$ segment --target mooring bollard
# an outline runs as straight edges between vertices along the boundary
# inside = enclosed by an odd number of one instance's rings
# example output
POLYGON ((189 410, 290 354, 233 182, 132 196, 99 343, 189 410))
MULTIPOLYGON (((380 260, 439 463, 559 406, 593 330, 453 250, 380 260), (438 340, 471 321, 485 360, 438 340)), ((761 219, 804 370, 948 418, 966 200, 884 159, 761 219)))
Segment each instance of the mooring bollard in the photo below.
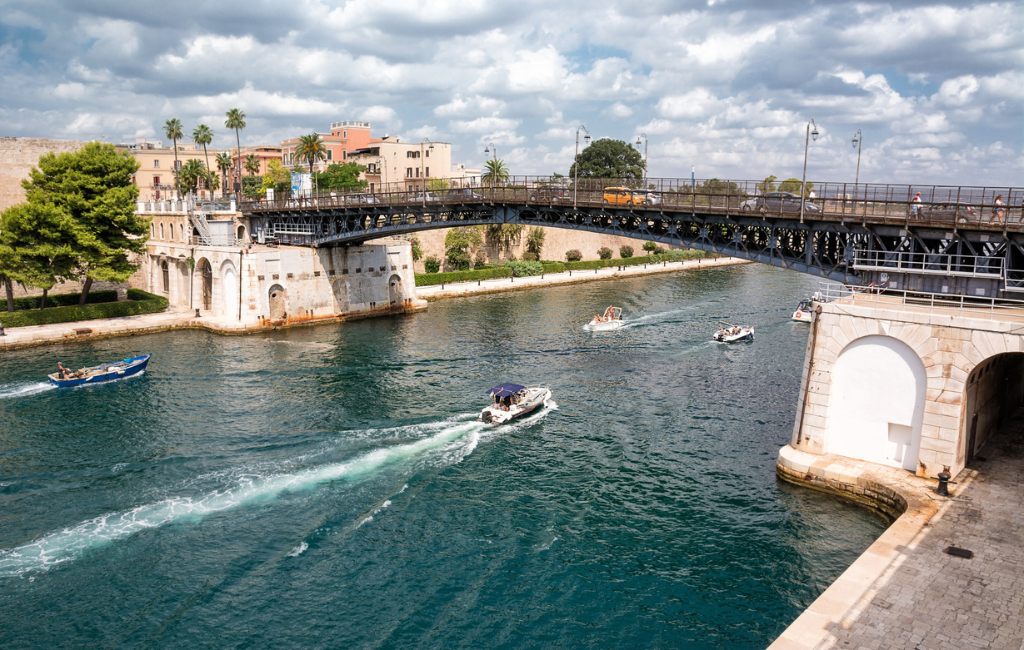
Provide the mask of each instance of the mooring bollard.
POLYGON ((1 322, 0 324, 0 336, 6 336, 5 331, 3 326, 1 322))
POLYGON ((198 318, 200 317, 200 308, 196 308, 195 311, 195 317, 198 318))
POLYGON ((950 482, 951 476, 948 465, 943 465, 943 471, 937 474, 938 481, 937 494, 941 496, 950 496, 948 490, 948 485, 950 482))

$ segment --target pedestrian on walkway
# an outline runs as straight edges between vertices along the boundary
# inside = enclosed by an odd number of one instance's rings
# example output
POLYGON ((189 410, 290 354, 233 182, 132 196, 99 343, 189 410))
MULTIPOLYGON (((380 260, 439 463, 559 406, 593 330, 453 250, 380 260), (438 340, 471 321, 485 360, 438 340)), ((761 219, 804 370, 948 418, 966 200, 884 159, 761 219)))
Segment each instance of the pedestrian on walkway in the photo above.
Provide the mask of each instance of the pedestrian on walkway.
POLYGON ((910 214, 915 217, 919 215, 920 205, 922 201, 920 192, 917 192, 911 202, 910 214))
POLYGON ((996 198, 992 217, 990 220, 990 224, 996 219, 998 219, 1001 225, 1005 225, 1004 212, 1003 194, 999 194, 996 198))

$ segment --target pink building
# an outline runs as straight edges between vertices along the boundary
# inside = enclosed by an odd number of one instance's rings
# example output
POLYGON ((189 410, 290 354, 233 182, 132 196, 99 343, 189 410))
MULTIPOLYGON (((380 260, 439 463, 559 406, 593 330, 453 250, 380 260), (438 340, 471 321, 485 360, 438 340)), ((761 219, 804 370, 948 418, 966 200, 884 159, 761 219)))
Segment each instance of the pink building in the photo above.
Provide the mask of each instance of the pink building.
MULTIPOLYGON (((314 166, 315 170, 321 171, 331 164, 336 163, 343 164, 347 162, 349 154, 356 150, 366 148, 373 140, 370 134, 371 126, 370 122, 356 121, 344 121, 331 124, 331 134, 320 134, 321 139, 327 151, 327 157, 325 161, 317 162, 314 166)), ((308 162, 296 155, 296 149, 301 141, 298 137, 281 142, 281 158, 285 166, 289 168, 300 165, 308 169, 308 162)))

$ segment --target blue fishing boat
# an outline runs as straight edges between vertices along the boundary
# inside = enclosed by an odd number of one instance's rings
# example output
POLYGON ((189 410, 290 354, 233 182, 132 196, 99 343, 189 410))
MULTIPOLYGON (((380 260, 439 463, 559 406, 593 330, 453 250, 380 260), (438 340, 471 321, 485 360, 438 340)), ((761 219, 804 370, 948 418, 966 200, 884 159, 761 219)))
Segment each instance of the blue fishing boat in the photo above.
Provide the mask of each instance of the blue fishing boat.
POLYGON ((86 384, 102 383, 119 379, 142 373, 146 369, 151 353, 140 356, 128 358, 123 360, 80 369, 75 371, 64 368, 61 363, 58 363, 58 371, 47 376, 56 387, 71 387, 86 384))

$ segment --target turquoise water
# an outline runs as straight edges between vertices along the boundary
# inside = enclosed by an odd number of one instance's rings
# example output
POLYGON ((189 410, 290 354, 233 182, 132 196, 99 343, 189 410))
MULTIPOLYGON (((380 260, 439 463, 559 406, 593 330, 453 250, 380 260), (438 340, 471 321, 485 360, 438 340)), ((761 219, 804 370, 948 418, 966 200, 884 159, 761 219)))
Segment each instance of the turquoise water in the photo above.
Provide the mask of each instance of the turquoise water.
POLYGON ((887 522, 864 510, 775 480, 774 459, 791 434, 808 326, 788 321, 794 304, 817 286, 814 278, 763 267, 745 266, 437 302, 422 314, 237 337, 177 332, 7 353, 0 357, 0 647, 619 648, 764 648, 881 533, 887 522), (530 420, 492 429, 474 421, 488 387, 506 381, 550 384, 554 403, 530 420), (59 361, 78 367, 153 351, 147 374, 104 386, 57 390, 41 382, 59 361), (721 319, 754 324, 757 341, 725 347, 709 339, 721 319), (580 327, 608 304, 623 306, 628 328, 593 334, 580 327))

